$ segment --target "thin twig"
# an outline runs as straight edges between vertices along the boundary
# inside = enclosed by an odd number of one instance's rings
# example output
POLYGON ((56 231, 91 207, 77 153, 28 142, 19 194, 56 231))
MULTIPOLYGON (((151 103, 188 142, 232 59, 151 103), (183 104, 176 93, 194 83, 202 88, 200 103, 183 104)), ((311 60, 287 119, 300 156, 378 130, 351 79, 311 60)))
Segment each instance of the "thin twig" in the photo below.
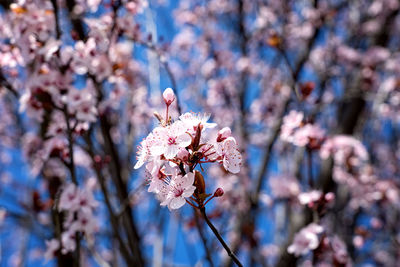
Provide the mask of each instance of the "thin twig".
POLYGON ((8 90, 17 98, 19 98, 19 94, 18 92, 11 84, 6 78, 4 75, 3 71, 0 68, 0 86, 3 86, 8 90))
POLYGON ((214 234, 222 245, 231 259, 235 262, 237 266, 242 267, 244 266, 242 264, 237 257, 231 250, 228 245, 227 245, 218 231, 209 219, 206 214, 205 207, 202 208, 200 208, 200 211, 204 218, 207 224, 213 232, 214 234))
POLYGON ((210 265, 212 267, 214 266, 214 264, 212 260, 210 249, 209 249, 207 244, 207 240, 204 234, 202 226, 201 226, 197 212, 197 209, 194 209, 194 215, 195 221, 198 231, 200 237, 202 241, 204 249, 206 253, 206 258, 210 265))
MULTIPOLYGON (((76 186, 78 186, 78 183, 75 171, 75 167, 73 151, 73 143, 74 143, 72 134, 73 134, 69 119, 70 117, 68 111, 67 106, 65 105, 63 110, 66 122, 69 152, 69 157, 68 168, 70 172, 71 178, 71 179, 76 186)), ((81 236, 79 232, 76 232, 75 236, 76 246, 75 255, 74 266, 80 266, 80 244, 81 236)))
POLYGON ((100 169, 96 164, 94 159, 95 155, 93 145, 89 135, 85 135, 85 140, 88 146, 87 151, 92 161, 96 175, 98 181, 104 197, 105 204, 109 214, 112 227, 114 232, 114 236, 115 236, 118 242, 120 247, 121 253, 125 260, 128 265, 134 263, 134 261, 128 250, 124 241, 123 240, 119 231, 119 227, 116 215, 114 213, 108 191, 105 182, 105 178, 102 173, 100 169))

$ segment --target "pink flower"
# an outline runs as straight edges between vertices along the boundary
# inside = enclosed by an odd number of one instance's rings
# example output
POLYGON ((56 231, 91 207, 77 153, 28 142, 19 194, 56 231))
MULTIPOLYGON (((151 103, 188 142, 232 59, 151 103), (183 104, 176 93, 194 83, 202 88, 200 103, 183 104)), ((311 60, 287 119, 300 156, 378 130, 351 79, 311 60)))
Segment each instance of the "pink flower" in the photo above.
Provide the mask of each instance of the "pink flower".
POLYGON ((78 120, 85 122, 95 122, 97 119, 97 114, 98 114, 96 106, 96 100, 94 95, 90 91, 88 87, 87 89, 81 90, 74 89, 70 89, 67 96, 63 99, 65 103, 68 107, 69 112, 75 115, 78 120))
POLYGON ((173 124, 169 126, 165 127, 157 127, 153 132, 158 138, 161 141, 150 148, 153 155, 163 155, 167 159, 171 159, 175 157, 179 151, 179 148, 185 148, 191 144, 192 140, 189 134, 185 132, 186 129, 183 123, 178 121, 173 124))
POLYGON ((305 146, 309 144, 314 143, 320 144, 322 141, 324 137, 324 132, 319 126, 311 124, 306 124, 306 125, 300 128, 294 133, 293 138, 293 144, 299 146, 305 146))
POLYGON ((87 188, 80 188, 73 184, 70 184, 65 187, 61 194, 58 209, 67 212, 67 216, 63 223, 65 231, 61 233, 62 245, 61 252, 64 254, 75 250, 76 246, 75 237, 76 233, 80 232, 84 234, 88 237, 92 236, 98 229, 97 221, 93 214, 94 208, 98 206, 98 202, 94 199, 92 191, 87 188))
POLYGON ((60 211, 63 210, 67 211, 72 210, 76 210, 79 202, 78 195, 79 194, 78 189, 75 185, 71 183, 66 187, 64 189, 61 194, 59 203, 58 208, 60 211))
POLYGON ((307 205, 314 202, 318 201, 321 197, 322 196, 322 192, 318 190, 311 190, 313 191, 301 193, 298 197, 299 201, 302 205, 307 205))
POLYGON ((77 224, 72 227, 73 228, 79 229, 79 231, 84 233, 88 236, 92 235, 97 231, 99 227, 96 219, 93 215, 92 211, 90 210, 86 210, 88 211, 80 211, 78 214, 78 219, 73 224, 77 224))
POLYGON ((194 182, 194 173, 189 172, 184 176, 180 176, 178 175, 173 177, 169 185, 170 190, 168 194, 166 199, 160 205, 168 205, 168 209, 178 209, 183 206, 186 202, 185 198, 192 196, 196 188, 193 184, 194 182))
POLYGON ((283 118, 283 123, 280 136, 282 140, 289 142, 292 142, 294 130, 299 127, 300 127, 304 117, 303 113, 293 110, 290 113, 283 118))
POLYGON ((73 59, 71 62, 71 66, 72 68, 77 74, 82 75, 86 74, 88 71, 90 64, 95 57, 98 56, 98 52, 96 50, 96 42, 94 38, 89 38, 86 42, 80 41, 76 42, 75 46, 75 50, 73 54, 73 59))
POLYGON ((202 114, 204 115, 191 113, 188 112, 179 116, 180 121, 184 124, 187 129, 191 134, 195 134, 197 126, 200 124, 203 128, 203 131, 216 127, 217 123, 208 123, 207 121, 209 120, 210 116, 209 114, 202 114))
POLYGON ((335 163, 340 164, 345 164, 348 162, 355 166, 359 165, 361 161, 366 161, 368 158, 368 153, 366 149, 362 143, 358 140, 351 136, 342 135, 338 135, 331 138, 324 142, 323 146, 321 147, 320 154, 321 158, 326 159, 333 154, 335 163))
POLYGON ((232 173, 238 173, 240 170, 241 165, 242 157, 239 151, 238 151, 236 142, 234 138, 232 137, 228 137, 222 142, 218 143, 216 153, 222 157, 222 159, 223 165, 225 169, 232 173))
POLYGON ((174 92, 171 88, 167 88, 163 93, 163 98, 167 106, 171 105, 171 103, 175 100, 175 96, 174 92))
POLYGON ((299 231, 295 236, 292 244, 287 249, 288 253, 294 254, 296 256, 305 255, 311 250, 312 250, 316 249, 319 245, 320 241, 319 242, 318 234, 323 232, 323 227, 317 224, 313 223, 307 226, 299 231))
POLYGON ((334 236, 331 240, 331 247, 333 251, 334 255, 334 258, 340 263, 345 264, 348 260, 349 255, 348 257, 347 249, 345 244, 338 236, 334 236))
POLYGON ((161 138, 160 136, 156 136, 152 133, 150 133, 140 144, 140 146, 138 146, 137 157, 137 162, 134 167, 134 169, 138 169, 139 168, 146 162, 150 160, 152 155, 150 150, 152 146, 156 141, 156 139, 160 139, 161 138))
POLYGON ((148 170, 151 175, 151 179, 148 191, 149 192, 159 193, 162 189, 163 186, 165 185, 167 176, 165 172, 165 168, 163 165, 164 162, 160 160, 155 160, 150 162, 146 165, 146 169, 148 170))
POLYGON ((62 246, 62 250, 60 251, 64 254, 66 254, 71 251, 75 251, 76 247, 75 234, 76 236, 76 230, 71 227, 70 227, 68 231, 63 232, 61 236, 62 246))
POLYGON ((222 129, 218 132, 217 141, 218 142, 220 142, 231 136, 231 129, 228 127, 226 127, 222 129))
POLYGON ((55 254, 60 248, 60 242, 56 239, 52 239, 49 241, 45 241, 46 245, 46 251, 44 255, 46 262, 53 258, 54 258, 55 254))
POLYGON ((291 176, 283 175, 279 176, 272 177, 269 181, 269 184, 271 188, 273 195, 277 198, 290 198, 296 196, 300 193, 300 187, 298 182, 297 179, 291 176))
MULTIPOLYGON (((149 179, 149 186, 148 191, 155 193, 157 198, 163 206, 168 206, 169 209, 177 209, 183 206, 186 202, 185 198, 189 197, 194 193, 195 187, 193 186, 194 178, 193 169, 201 164, 216 162, 221 163, 228 172, 235 173, 239 173, 242 159, 240 153, 237 148, 236 140, 231 135, 231 130, 227 127, 218 132, 218 134, 208 132, 207 129, 214 128, 216 124, 207 122, 210 116, 190 113, 185 113, 178 118, 180 119, 169 125, 164 125, 157 127, 142 141, 138 151, 138 160, 134 168, 137 169, 146 163, 146 168, 149 179), (182 173, 188 173, 183 176, 182 173)), ((173 99, 166 89, 164 96, 165 102, 168 106, 173 99)))
POLYGON ((93 193, 91 191, 84 189, 79 190, 79 191, 77 204, 80 210, 81 210, 84 212, 90 212, 90 211, 98 206, 98 202, 94 199, 93 193))

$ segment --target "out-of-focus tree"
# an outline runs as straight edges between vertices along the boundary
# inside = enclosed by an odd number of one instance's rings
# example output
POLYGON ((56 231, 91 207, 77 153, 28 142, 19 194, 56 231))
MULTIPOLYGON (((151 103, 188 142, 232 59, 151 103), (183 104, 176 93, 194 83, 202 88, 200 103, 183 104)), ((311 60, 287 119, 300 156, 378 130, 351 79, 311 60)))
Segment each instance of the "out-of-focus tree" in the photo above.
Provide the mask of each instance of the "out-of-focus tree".
POLYGON ((396 0, 208 0, 163 1, 159 0, 9 0, 0 2, 0 260, 6 267, 44 264, 63 266, 172 266, 179 264, 217 266, 345 266, 368 264, 380 266, 396 266, 400 256, 400 198, 399 141, 400 95, 400 2, 396 0))

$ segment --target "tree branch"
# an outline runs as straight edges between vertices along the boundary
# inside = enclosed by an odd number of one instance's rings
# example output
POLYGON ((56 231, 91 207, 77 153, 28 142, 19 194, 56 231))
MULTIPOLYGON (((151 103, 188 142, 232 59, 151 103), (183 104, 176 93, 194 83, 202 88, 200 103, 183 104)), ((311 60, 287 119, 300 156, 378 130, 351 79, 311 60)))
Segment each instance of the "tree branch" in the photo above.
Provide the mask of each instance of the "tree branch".
POLYGON ((199 209, 204 218, 207 224, 224 248, 229 256, 237 266, 242 267, 244 266, 242 264, 237 257, 231 250, 228 245, 227 245, 218 231, 209 219, 206 214, 205 207, 199 209))

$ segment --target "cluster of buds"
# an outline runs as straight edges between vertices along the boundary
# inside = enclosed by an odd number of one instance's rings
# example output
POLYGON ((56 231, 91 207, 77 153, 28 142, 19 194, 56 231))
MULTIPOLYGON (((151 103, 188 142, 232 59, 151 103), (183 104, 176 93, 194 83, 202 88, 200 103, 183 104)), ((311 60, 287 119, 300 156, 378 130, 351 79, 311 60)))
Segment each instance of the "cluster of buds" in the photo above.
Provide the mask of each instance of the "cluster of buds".
POLYGON ((137 152, 138 160, 134 168, 138 170, 144 163, 150 176, 148 191, 155 193, 163 206, 168 206, 169 209, 177 209, 188 203, 196 207, 203 207, 212 197, 221 197, 224 191, 220 188, 213 194, 206 194, 204 178, 196 168, 203 170, 202 164, 216 162, 221 164, 228 171, 232 173, 239 173, 242 159, 235 138, 231 136, 231 130, 227 127, 217 132, 210 131, 218 125, 207 122, 210 116, 190 113, 181 114, 175 122, 168 114, 169 108, 176 98, 172 89, 167 88, 162 95, 166 105, 166 114, 164 119, 158 113, 154 113, 160 123, 141 143, 137 152))

